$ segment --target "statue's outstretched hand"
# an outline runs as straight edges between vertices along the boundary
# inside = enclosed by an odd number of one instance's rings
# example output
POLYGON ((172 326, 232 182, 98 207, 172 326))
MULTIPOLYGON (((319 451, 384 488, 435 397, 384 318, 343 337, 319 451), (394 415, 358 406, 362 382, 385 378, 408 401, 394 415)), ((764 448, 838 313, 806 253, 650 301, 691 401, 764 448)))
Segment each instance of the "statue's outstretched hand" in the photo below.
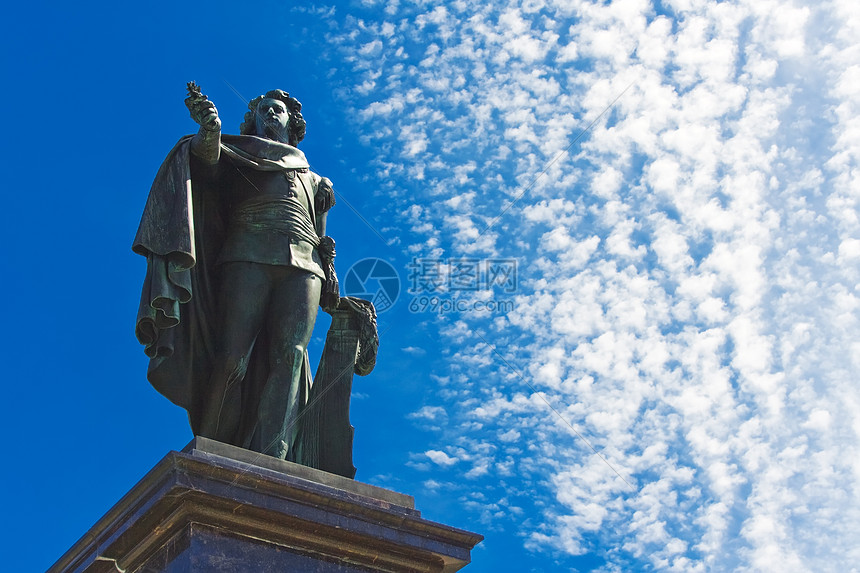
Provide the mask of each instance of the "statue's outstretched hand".
POLYGON ((189 82, 189 97, 185 98, 185 103, 190 112, 191 118, 205 129, 211 131, 220 131, 221 127, 221 122, 216 108, 212 102, 204 95, 199 92, 199 88, 193 90, 189 82))

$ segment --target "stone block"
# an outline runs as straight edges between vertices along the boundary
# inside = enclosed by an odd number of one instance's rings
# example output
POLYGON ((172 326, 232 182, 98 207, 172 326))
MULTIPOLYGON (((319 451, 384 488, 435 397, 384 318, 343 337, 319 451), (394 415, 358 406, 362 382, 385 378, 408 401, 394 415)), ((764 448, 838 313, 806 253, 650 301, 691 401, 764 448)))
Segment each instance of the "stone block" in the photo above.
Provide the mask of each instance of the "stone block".
POLYGON ((469 564, 471 549, 484 537, 421 518, 409 496, 203 438, 195 438, 183 451, 169 453, 49 569, 49 573, 132 573, 273 572, 289 571, 329 573, 378 572, 454 572, 469 564))

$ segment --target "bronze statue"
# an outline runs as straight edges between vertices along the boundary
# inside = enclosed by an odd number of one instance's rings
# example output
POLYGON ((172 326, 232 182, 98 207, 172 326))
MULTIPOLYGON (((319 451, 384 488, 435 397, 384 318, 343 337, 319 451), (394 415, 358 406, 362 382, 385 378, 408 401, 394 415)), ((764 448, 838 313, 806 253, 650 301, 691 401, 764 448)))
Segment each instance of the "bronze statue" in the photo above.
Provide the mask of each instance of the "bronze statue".
POLYGON ((355 471, 351 464, 352 431, 348 421, 349 388, 353 370, 364 375, 372 369, 376 348, 375 311, 369 302, 349 297, 340 300, 334 266, 334 241, 326 235, 326 213, 336 203, 331 181, 312 172, 303 153, 297 148, 307 130, 299 101, 282 90, 274 90, 252 100, 237 137, 221 133, 221 121, 214 105, 191 81, 185 103, 199 128, 197 135, 182 137, 160 168, 149 196, 132 250, 147 257, 148 267, 135 331, 151 360, 147 378, 167 398, 187 409, 194 434, 346 475, 355 471), (319 306, 334 316, 315 381, 311 379, 307 350, 319 306))

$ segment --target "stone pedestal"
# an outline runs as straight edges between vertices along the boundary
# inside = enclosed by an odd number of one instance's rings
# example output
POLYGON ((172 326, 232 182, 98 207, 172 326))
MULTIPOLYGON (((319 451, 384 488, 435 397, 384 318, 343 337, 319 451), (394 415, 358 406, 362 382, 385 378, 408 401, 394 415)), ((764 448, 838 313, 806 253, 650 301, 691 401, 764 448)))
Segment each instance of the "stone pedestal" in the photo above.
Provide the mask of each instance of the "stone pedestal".
POLYGON ((412 497, 206 439, 197 437, 181 452, 170 452, 78 541, 49 571, 90 573, 305 572, 454 572, 470 563, 470 551, 484 537, 420 518, 412 497))

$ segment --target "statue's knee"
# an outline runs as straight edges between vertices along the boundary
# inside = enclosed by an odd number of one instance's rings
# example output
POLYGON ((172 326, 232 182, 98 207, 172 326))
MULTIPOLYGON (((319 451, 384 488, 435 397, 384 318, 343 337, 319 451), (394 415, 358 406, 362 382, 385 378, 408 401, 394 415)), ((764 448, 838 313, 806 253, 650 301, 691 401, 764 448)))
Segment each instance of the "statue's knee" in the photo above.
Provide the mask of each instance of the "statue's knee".
POLYGON ((247 373, 249 362, 248 356, 231 356, 227 355, 224 359, 219 369, 221 376, 225 379, 228 386, 243 379, 247 373))
POLYGON ((296 366, 302 364, 306 348, 303 345, 297 344, 296 345, 288 346, 277 352, 272 356, 271 367, 276 370, 292 371, 296 366))

